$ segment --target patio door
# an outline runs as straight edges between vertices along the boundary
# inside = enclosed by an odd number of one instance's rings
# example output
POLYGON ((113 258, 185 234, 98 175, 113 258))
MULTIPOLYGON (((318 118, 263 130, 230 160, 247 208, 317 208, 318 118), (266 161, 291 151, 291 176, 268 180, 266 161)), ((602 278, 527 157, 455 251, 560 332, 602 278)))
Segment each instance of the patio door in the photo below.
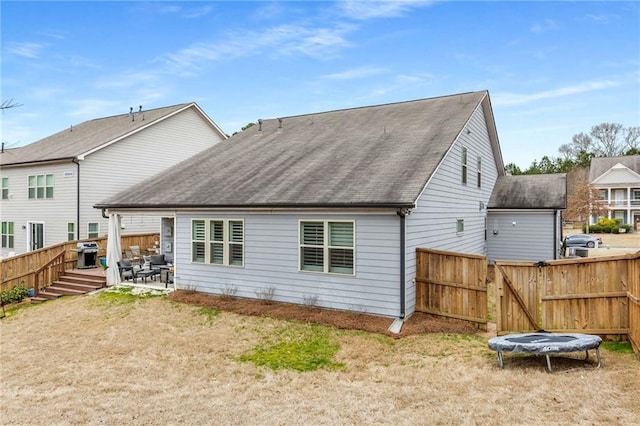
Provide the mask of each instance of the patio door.
POLYGON ((28 226, 27 245, 28 251, 33 251, 44 247, 44 222, 28 222, 28 226))

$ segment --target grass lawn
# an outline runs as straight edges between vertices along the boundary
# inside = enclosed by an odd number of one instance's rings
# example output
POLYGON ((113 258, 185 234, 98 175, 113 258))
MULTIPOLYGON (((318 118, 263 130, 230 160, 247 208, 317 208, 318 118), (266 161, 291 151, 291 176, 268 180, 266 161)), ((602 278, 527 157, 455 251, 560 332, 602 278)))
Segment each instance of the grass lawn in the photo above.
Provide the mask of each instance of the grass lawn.
POLYGON ((396 339, 381 334, 336 329, 315 324, 237 314, 173 301, 163 296, 139 298, 126 294, 66 298, 20 309, 0 321, 0 424, 266 424, 382 424, 405 425, 434 424, 640 424, 640 363, 625 344, 609 345, 602 349, 603 368, 581 368, 582 362, 554 360, 554 367, 565 372, 547 373, 544 358, 507 357, 504 371, 497 368, 494 352, 487 348, 486 337, 472 334, 431 333, 411 335, 396 339))

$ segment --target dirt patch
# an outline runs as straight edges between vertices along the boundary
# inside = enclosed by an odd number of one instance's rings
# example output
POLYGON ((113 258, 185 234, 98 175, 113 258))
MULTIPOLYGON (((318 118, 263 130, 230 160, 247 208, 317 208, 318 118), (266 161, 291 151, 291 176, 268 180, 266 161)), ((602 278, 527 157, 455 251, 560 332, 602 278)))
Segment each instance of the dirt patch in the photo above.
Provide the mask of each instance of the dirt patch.
POLYGON ((244 315, 267 317, 328 325, 340 329, 359 330, 387 335, 395 338, 425 333, 453 333, 472 334, 479 330, 471 324, 463 321, 439 317, 419 312, 415 312, 403 325, 400 334, 391 333, 388 329, 394 319, 360 313, 342 311, 275 302, 267 302, 259 300, 243 298, 233 298, 188 291, 179 290, 170 294, 170 299, 200 306, 218 309, 222 311, 233 312, 244 315))

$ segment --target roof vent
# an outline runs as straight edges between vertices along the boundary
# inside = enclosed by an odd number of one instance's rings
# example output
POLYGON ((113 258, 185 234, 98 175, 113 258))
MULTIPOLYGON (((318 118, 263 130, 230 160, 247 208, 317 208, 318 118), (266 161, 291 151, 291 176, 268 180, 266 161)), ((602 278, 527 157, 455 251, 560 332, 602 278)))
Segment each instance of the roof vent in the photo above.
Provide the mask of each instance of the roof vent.
POLYGON ((282 118, 278 118, 279 125, 278 128, 279 130, 283 130, 281 129, 283 128, 282 123, 283 122, 282 118))
POLYGON ((142 105, 139 106, 139 111, 137 112, 141 113, 142 111, 142 105))
POLYGON ((260 133, 262 130, 262 119, 258 119, 258 123, 259 127, 258 130, 260 133))

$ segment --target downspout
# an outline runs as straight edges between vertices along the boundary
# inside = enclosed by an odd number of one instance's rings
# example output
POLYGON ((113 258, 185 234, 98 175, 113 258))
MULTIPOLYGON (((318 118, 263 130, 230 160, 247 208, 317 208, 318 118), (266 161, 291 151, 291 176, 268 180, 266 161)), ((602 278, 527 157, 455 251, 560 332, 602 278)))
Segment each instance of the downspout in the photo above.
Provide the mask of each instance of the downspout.
POLYGON ((406 287, 405 283, 406 277, 406 255, 405 251, 406 239, 405 233, 406 227, 406 216, 411 213, 409 209, 398 209, 396 213, 400 218, 400 313, 399 317, 401 320, 405 318, 406 312, 406 287))
POLYGON ((79 235, 80 231, 80 163, 76 157, 71 161, 77 165, 77 187, 76 192, 77 190, 76 199, 76 227, 75 234, 77 240, 81 239, 79 235))

